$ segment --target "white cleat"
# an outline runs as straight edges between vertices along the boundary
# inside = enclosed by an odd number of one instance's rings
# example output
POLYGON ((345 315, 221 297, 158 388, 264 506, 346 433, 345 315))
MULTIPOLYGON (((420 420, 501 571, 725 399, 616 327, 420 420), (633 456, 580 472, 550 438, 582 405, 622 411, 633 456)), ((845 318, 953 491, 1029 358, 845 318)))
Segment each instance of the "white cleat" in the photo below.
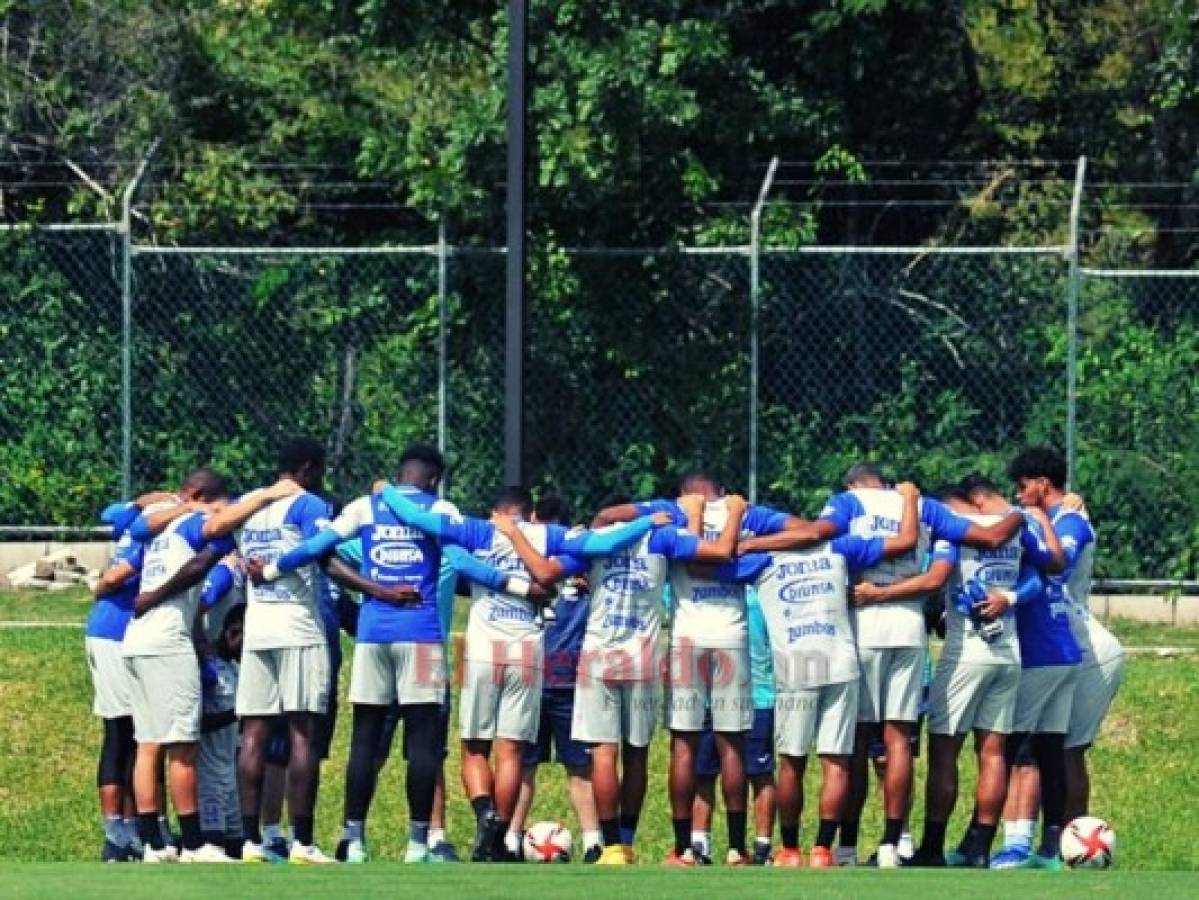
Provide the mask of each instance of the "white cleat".
POLYGON ((167 845, 162 850, 157 850, 149 846, 144 847, 142 861, 146 864, 174 864, 180 861, 178 852, 173 845, 167 845))
POLYGON ((223 849, 215 845, 207 843, 194 850, 184 850, 179 858, 179 863, 190 864, 231 864, 238 861, 227 855, 223 849))
POLYGON ((325 855, 315 844, 306 846, 294 841, 290 850, 289 863, 293 865, 318 865, 335 864, 336 860, 325 855))
POLYGON ((852 847, 838 847, 835 854, 835 860, 838 867, 853 867, 858 865, 856 848, 852 847))
POLYGON ((901 865, 896 845, 890 844, 883 844, 878 847, 876 857, 877 867, 881 869, 884 868, 897 868, 901 865))
POLYGON ((245 840, 243 844, 241 862, 248 864, 263 864, 270 861, 264 845, 249 840, 245 840))

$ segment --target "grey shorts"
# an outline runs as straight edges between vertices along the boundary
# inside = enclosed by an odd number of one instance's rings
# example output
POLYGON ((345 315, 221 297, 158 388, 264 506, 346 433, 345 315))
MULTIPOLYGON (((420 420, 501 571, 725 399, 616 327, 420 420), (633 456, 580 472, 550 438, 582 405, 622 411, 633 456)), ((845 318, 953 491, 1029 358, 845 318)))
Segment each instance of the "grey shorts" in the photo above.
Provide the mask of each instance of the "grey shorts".
POLYGON ((1007 734, 1012 730, 1020 673, 1019 663, 987 664, 942 660, 938 665, 930 690, 929 701, 929 734, 946 735, 963 735, 973 730, 1007 734))
POLYGON ((356 643, 353 657, 349 696, 350 702, 356 704, 387 705, 440 704, 444 698, 446 682, 445 652, 442 643, 420 643, 400 642, 384 644, 356 643))
POLYGON ((330 681, 330 661, 327 644, 243 651, 236 701, 236 712, 239 717, 267 717, 291 713, 324 714, 328 708, 330 681))
POLYGON ((529 742, 536 741, 539 727, 542 679, 541 669, 468 659, 464 663, 464 678, 459 700, 459 720, 461 737, 465 740, 492 740, 496 738, 529 742))
POLYGON ((135 738, 139 744, 161 744, 190 743, 199 741, 202 702, 199 666, 194 653, 165 656, 134 656, 126 658, 135 738))
POLYGON ((625 743, 638 747, 647 747, 651 741, 657 720, 660 694, 658 684, 652 681, 609 682, 601 679, 588 679, 578 683, 575 689, 571 736, 576 741, 607 744, 625 743))
POLYGON ((858 721, 872 723, 891 722, 917 722, 922 691, 925 651, 922 647, 882 648, 868 648, 860 647, 858 651, 860 667, 858 721))
POLYGON ((669 729, 677 731, 702 731, 705 717, 710 711, 713 730, 717 732, 743 732, 751 730, 753 709, 748 649, 744 648, 701 648, 688 644, 671 648, 671 663, 668 674, 669 684, 667 693, 666 724, 669 729))
POLYGON ((1065 748, 1070 749, 1089 747, 1096 740, 1102 723, 1119 689, 1122 679, 1125 657, 1121 655, 1101 664, 1078 669, 1075 681, 1069 727, 1066 733, 1065 748))
POLYGON ((799 691, 780 692, 775 696, 774 739, 776 753, 794 757, 807 756, 813 747, 819 755, 850 755, 853 749, 859 702, 858 697, 859 684, 856 680, 799 691))
POLYGON ((101 718, 110 719, 125 717, 132 715, 129 680, 129 670, 122 652, 121 642, 89 637, 85 639, 85 651, 93 685, 93 713, 101 718))
POLYGON ((1046 666, 1022 669, 1017 694, 1013 727, 1015 733, 1065 734, 1068 730, 1073 699, 1076 666, 1046 666))

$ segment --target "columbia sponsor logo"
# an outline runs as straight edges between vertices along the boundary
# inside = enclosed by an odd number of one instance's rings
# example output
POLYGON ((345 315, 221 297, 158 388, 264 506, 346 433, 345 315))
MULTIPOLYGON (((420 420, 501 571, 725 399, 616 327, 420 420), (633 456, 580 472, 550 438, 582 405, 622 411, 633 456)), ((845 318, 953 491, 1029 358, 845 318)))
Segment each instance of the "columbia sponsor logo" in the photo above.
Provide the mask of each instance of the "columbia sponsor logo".
POLYGON ((602 585, 605 590, 621 593, 637 591, 648 591, 652 586, 652 580, 647 573, 626 571, 615 571, 608 574, 603 578, 602 585))
POLYGON ((818 596, 826 596, 835 593, 836 589, 832 582, 827 580, 814 582, 804 581, 793 582, 783 586, 779 592, 779 598, 781 602, 788 603, 804 602, 818 596))
POLYGON ((423 561, 424 556, 420 549, 409 544, 399 543, 385 543, 372 546, 369 552, 369 557, 372 563, 379 566, 399 566, 417 564, 423 561))
POLYGON ((832 637, 836 635, 836 627, 832 623, 822 622, 809 622, 787 628, 788 641, 794 641, 802 638, 819 636, 832 637))

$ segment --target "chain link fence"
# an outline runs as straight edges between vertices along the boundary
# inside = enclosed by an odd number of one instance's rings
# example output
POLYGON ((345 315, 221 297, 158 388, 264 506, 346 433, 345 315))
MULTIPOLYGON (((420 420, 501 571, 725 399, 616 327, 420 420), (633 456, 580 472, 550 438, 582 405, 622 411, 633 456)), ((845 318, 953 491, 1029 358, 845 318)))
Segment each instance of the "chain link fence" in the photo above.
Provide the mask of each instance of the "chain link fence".
MULTIPOLYGON (((810 516, 853 461, 866 457, 930 487, 978 469, 997 477, 1021 445, 1066 440, 1069 267, 1059 248, 1020 251, 823 248, 761 251, 754 282, 751 247, 707 249, 541 251, 532 257, 525 351, 525 481, 562 494, 579 519, 613 491, 643 495, 668 488, 683 468, 700 465, 716 470, 732 487, 810 516)), ((130 248, 129 420, 122 422, 123 233, 113 230, 0 232, 0 525, 84 524, 121 489, 122 428, 129 427, 132 489, 170 486, 192 465, 209 461, 246 489, 272 476, 273 447, 286 435, 322 436, 329 448, 332 490, 350 498, 393 469, 403 445, 417 439, 440 443, 451 462, 449 493, 465 510, 484 511, 502 473, 505 257, 501 249, 440 246, 365 250, 130 248)), ((1108 577, 1194 577, 1198 463, 1199 274, 1113 272, 1081 271, 1077 341, 1077 485, 1087 497, 1102 534, 1100 570, 1108 577)))

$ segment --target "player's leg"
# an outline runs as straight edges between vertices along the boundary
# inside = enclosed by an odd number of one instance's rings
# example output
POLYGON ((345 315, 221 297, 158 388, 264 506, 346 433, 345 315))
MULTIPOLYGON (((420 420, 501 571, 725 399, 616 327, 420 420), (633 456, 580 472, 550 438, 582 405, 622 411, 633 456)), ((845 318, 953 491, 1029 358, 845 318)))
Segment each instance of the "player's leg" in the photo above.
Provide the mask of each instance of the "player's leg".
POLYGON ((574 738, 572 733, 575 704, 575 689, 553 688, 542 692, 542 722, 548 724, 557 760, 565 767, 571 803, 577 817, 582 838, 583 854, 584 863, 595 863, 602 853, 602 843, 592 783, 592 758, 587 744, 574 738))
POLYGON ((542 685, 541 670, 519 665, 506 665, 502 667, 496 714, 494 749, 494 789, 495 811, 498 831, 493 842, 493 851, 496 859, 519 859, 508 855, 505 844, 505 837, 520 793, 523 755, 526 744, 536 739, 541 715, 542 685))
POLYGON ((592 764, 592 788, 596 812, 604 845, 609 846, 622 844, 619 829, 619 821, 621 798, 621 782, 618 767, 618 760, 621 745, 612 743, 598 743, 592 745, 591 752, 592 764))
POLYGON ((286 718, 279 716, 270 720, 263 772, 260 809, 260 823, 263 840, 262 847, 266 861, 274 863, 286 862, 291 844, 289 832, 283 825, 283 810, 287 787, 287 771, 290 759, 290 741, 286 718))
POLYGON ((991 847, 1006 797, 1008 777, 1008 769, 1005 753, 1007 735, 1000 732, 975 729, 975 746, 978 769, 974 823, 967 841, 965 865, 977 867, 988 865, 991 847))
MULTIPOLYGON (((776 798, 782 844, 782 848, 775 857, 774 865, 784 867, 798 867, 803 865, 803 858, 800 848, 800 823, 804 800, 803 778, 808 752, 815 739, 818 707, 818 690, 780 691, 776 693, 774 715, 774 749, 779 762, 776 783, 776 798)), ((856 720, 856 709, 850 715, 856 720)))
POLYGON ((318 719, 328 712, 331 680, 331 661, 328 645, 322 644, 288 648, 278 651, 278 685, 281 706, 288 722, 290 754, 287 785, 287 800, 294 841, 289 854, 289 861, 298 864, 322 864, 334 862, 315 845, 316 790, 319 777, 318 719))
POLYGON ((528 821, 528 816, 536 796, 536 783, 537 771, 540 765, 551 761, 552 741, 552 724, 550 720, 550 705, 543 695, 536 739, 526 744, 523 752, 520 791, 505 838, 505 844, 509 853, 519 855, 522 851, 523 834, 528 821))
POLYGON ((244 858, 248 861, 254 861, 253 850, 261 851, 262 839, 260 827, 261 791, 265 770, 266 747, 270 734, 270 719, 250 716, 242 719, 241 747, 238 756, 238 786, 242 810, 243 830, 246 842, 256 846, 243 849, 244 858))
POLYGON ((297 856, 296 844, 300 849, 300 855, 308 848, 315 849, 314 832, 315 797, 313 787, 317 773, 319 762, 314 746, 316 715, 308 712, 296 712, 287 714, 291 752, 288 771, 287 796, 289 814, 295 843, 292 849, 292 858, 297 856))
POLYGON ((1067 796, 1065 814, 1066 822, 1089 813, 1090 777, 1085 754, 1097 737, 1102 723, 1119 689, 1122 679, 1124 660, 1122 654, 1099 665, 1076 670, 1070 721, 1065 740, 1067 796))
POLYGON ((135 804, 137 812, 139 837, 145 848, 150 851, 163 851, 166 847, 158 821, 161 800, 158 773, 160 767, 162 752, 161 745, 141 740, 137 745, 133 784, 135 804))
POLYGON ((725 805, 729 846, 728 860, 730 864, 748 864, 748 856, 746 845, 747 821, 747 787, 744 750, 745 732, 729 732, 715 731, 717 749, 720 757, 722 798, 725 805))
POLYGON ((1040 775, 1041 797, 1044 820, 1042 840, 1037 854, 1044 860, 1054 860, 1059 856, 1061 831, 1066 823, 1067 781, 1065 741, 1065 733, 1042 732, 1033 735, 1033 751, 1040 775))
POLYGON ((493 846, 493 851, 497 858, 503 858, 506 849, 505 838, 520 793, 523 755, 525 744, 523 740, 497 737, 494 743, 495 760, 494 791, 497 824, 499 834, 493 846))
POLYGON ((720 762, 722 796, 725 805, 729 842, 727 862, 732 865, 749 864, 746 843, 747 821, 747 788, 745 754, 745 742, 753 723, 753 709, 748 648, 709 650, 712 720, 720 762))
POLYGON ((199 850, 205 843, 200 825, 197 802, 197 773, 196 769, 198 746, 194 741, 167 745, 166 750, 168 762, 168 782, 172 804, 179 822, 184 853, 199 850))
POLYGON ((856 731, 851 762, 851 781, 846 813, 840 825, 840 838, 837 856, 840 865, 855 865, 857 861, 857 848, 861 818, 869 791, 869 758, 872 745, 878 743, 881 747, 883 704, 883 669, 887 651, 873 648, 858 647, 860 674, 858 686, 858 707, 856 731))
MULTIPOLYGON (((711 773, 704 771, 702 760, 704 756, 704 740, 702 737, 699 752, 700 761, 697 765, 695 792, 691 815, 691 848, 697 862, 704 864, 710 864, 712 860, 712 822, 716 801, 715 797, 719 766, 718 762, 714 767, 716 771, 711 773)), ((714 734, 710 740, 715 744, 714 734)))
POLYGON ((125 826, 123 811, 129 784, 128 775, 131 759, 136 755, 136 746, 132 738, 133 729, 131 716, 101 719, 103 734, 97 769, 97 785, 100 807, 104 822, 105 844, 101 855, 102 861, 124 861, 129 858, 130 837, 125 826))
POLYGON ((831 848, 836 835, 837 825, 843 813, 849 790, 850 756, 821 755, 822 783, 819 806, 819 822, 817 834, 813 844, 811 863, 813 867, 830 867, 835 864, 831 848))
POLYGON ((583 859, 584 863, 595 863, 602 851, 602 843, 592 781, 592 768, 590 756, 584 751, 583 755, 588 756, 586 765, 566 765, 569 792, 572 806, 577 816, 584 850, 583 859))
POLYGON ((692 814, 696 785, 695 766, 700 736, 700 730, 686 731, 672 726, 670 740, 670 755, 668 783, 674 841, 674 847, 668 862, 686 861, 687 865, 694 863, 689 854, 691 846, 692 814))
POLYGON ((366 821, 377 784, 377 751, 383 735, 390 706, 361 703, 354 703, 352 707, 352 722, 349 752, 345 776, 344 817, 342 840, 345 844, 344 848, 339 845, 336 856, 343 861, 354 863, 365 862, 367 858, 366 843, 366 821))
POLYGON ((668 692, 666 723, 671 733, 668 784, 674 845, 665 862, 669 865, 693 865, 695 861, 691 852, 692 807, 695 793, 695 768, 708 702, 708 687, 701 676, 702 652, 688 641, 671 647, 667 686, 668 692))
MULTIPOLYGON (((811 692, 813 700, 808 703, 814 710, 809 746, 814 742, 821 760, 822 783, 819 807, 819 823, 810 858, 811 867, 832 867, 837 864, 831 850, 839 823, 844 815, 849 792, 851 759, 857 715, 859 710, 858 681, 830 684, 811 692)), ((899 860, 892 858, 884 859, 880 849, 879 866, 894 866, 899 860)))
POLYGON ((405 783, 410 825, 409 840, 405 858, 405 862, 429 862, 429 835, 434 799, 437 772, 441 762, 439 753, 440 703, 418 703, 403 706, 405 755, 408 762, 405 783))
POLYGON ((745 755, 746 775, 753 793, 755 836, 750 862, 755 865, 767 865, 771 859, 771 843, 775 817, 774 752, 774 709, 754 709, 752 728, 746 738, 745 755))
POLYGON ((803 804, 803 779, 807 756, 794 756, 780 751, 778 755, 778 770, 776 782, 776 800, 782 844, 782 849, 775 859, 775 865, 783 867, 798 867, 804 864, 800 847, 800 821, 803 804))
POLYGON ((924 657, 923 648, 901 648, 887 651, 884 661, 881 686, 883 705, 881 716, 883 721, 882 735, 887 760, 883 783, 885 822, 880 847, 888 848, 887 853, 895 852, 907 817, 913 779, 912 737, 921 704, 924 657))
POLYGON ((647 735, 645 746, 634 744, 627 741, 622 744, 622 773, 619 820, 620 842, 625 849, 626 862, 633 862, 633 846, 648 786, 649 739, 647 735))

